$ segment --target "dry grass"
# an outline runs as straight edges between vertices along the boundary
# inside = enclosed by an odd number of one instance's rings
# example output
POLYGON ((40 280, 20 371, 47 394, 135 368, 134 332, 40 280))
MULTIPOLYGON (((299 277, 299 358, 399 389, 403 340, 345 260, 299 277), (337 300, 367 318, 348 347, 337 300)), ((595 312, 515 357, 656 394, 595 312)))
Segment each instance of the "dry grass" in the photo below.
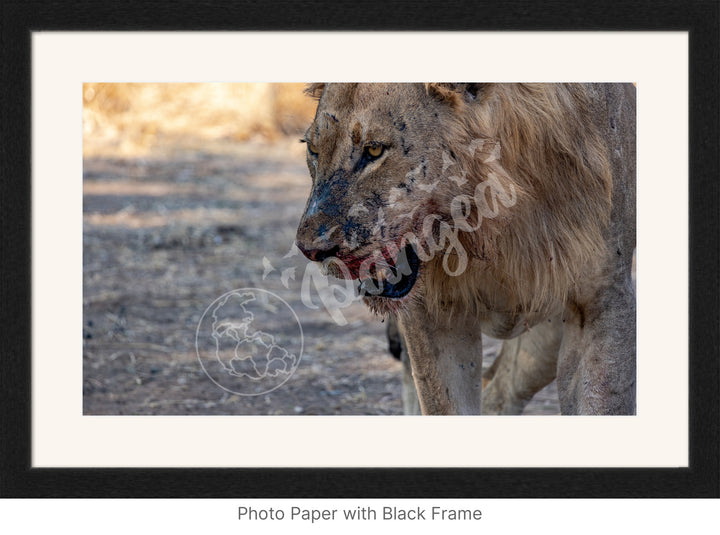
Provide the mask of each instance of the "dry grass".
POLYGON ((196 142, 228 141, 239 142, 251 140, 272 141, 284 135, 295 135, 301 133, 311 121, 315 103, 302 94, 303 84, 237 83, 185 83, 163 84, 139 83, 86 83, 83 88, 84 155, 140 155, 170 147, 196 142))

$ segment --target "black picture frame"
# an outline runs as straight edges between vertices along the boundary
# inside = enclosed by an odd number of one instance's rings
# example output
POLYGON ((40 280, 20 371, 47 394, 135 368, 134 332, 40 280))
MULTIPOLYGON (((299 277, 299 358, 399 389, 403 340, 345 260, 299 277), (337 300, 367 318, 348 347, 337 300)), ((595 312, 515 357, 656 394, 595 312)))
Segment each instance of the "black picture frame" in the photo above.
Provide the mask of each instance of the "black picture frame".
POLYGON ((718 276, 720 272, 718 134, 718 106, 720 3, 713 1, 575 2, 571 0, 482 2, 443 1, 323 2, 178 1, 110 2, 41 2, 24 0, 2 2, 2 86, 0 216, 2 220, 0 298, 1 351, 0 383, 0 497, 180 497, 185 498, 306 497, 720 497, 720 370, 719 366, 720 330, 718 276), (272 468, 262 469, 32 468, 31 463, 31 215, 31 33, 39 31, 364 31, 371 30, 418 31, 689 31, 690 207, 689 364, 690 368, 689 467, 682 468, 432 469, 421 468, 329 469, 272 468))

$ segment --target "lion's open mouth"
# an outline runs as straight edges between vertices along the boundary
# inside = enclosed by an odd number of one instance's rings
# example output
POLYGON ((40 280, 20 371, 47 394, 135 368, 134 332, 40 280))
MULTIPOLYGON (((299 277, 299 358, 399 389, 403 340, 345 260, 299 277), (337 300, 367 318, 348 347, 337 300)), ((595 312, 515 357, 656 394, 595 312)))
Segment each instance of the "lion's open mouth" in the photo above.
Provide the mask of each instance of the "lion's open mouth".
POLYGON ((408 294, 413 287, 418 277, 420 266, 420 261, 414 249, 411 245, 406 245, 400 252, 395 261, 395 266, 388 266, 388 272, 382 281, 372 278, 361 280, 359 290, 360 296, 371 297, 382 297, 394 299, 402 298, 408 294))

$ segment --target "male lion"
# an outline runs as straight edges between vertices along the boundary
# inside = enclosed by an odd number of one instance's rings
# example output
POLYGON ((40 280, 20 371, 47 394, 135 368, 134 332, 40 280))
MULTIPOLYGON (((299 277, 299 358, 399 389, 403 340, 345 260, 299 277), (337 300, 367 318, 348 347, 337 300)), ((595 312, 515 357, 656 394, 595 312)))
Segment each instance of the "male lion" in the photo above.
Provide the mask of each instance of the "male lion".
POLYGON ((518 414, 534 393, 557 377, 562 414, 633 414, 635 410, 635 296, 630 274, 635 243, 635 90, 632 84, 526 84, 432 83, 428 84, 311 84, 306 91, 319 100, 315 118, 304 138, 313 187, 297 232, 297 245, 310 260, 320 262, 336 277, 358 279, 365 303, 375 312, 396 315, 411 367, 423 414, 480 414, 482 398, 485 414, 518 414), (507 340, 499 358, 482 378, 481 332, 507 340))

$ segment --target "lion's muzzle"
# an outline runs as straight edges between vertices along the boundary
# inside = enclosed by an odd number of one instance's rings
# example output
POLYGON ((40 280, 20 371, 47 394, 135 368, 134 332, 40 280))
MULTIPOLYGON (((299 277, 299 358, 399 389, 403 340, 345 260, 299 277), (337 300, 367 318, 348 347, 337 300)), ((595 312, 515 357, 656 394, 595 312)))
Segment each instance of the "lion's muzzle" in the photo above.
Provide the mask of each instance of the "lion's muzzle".
POLYGON ((416 282, 419 275, 421 262, 412 245, 408 244, 398 251, 395 247, 396 254, 393 259, 386 248, 383 253, 378 252, 362 257, 357 257, 350 254, 341 255, 339 246, 333 246, 324 249, 312 248, 306 248, 298 241, 297 246, 309 260, 322 263, 331 275, 344 279, 356 279, 360 281, 358 291, 361 296, 370 297, 383 297, 393 299, 398 299, 406 296, 412 289, 416 282))

